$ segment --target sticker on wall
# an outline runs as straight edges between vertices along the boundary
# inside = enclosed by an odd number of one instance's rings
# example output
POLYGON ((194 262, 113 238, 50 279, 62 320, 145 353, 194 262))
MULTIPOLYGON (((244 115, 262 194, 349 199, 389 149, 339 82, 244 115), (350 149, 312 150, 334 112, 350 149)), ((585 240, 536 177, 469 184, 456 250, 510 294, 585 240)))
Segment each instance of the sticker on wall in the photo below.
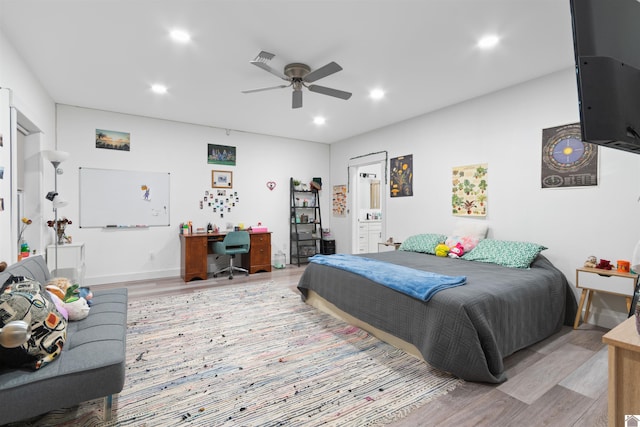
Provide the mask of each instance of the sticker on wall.
POLYGON ((208 144, 207 157, 207 162, 210 164, 219 164, 232 166, 236 166, 236 147, 230 146, 218 145, 212 144, 208 144))
POLYGON ((567 125, 543 129, 542 138, 541 188, 558 188, 571 187, 594 186, 598 185, 598 146, 582 141, 579 122, 567 125))
POLYGON ((96 148, 109 149, 113 150, 126 151, 130 151, 130 133, 126 132, 114 131, 100 129, 96 129, 96 148))
POLYGON ((333 216, 342 217, 346 216, 347 202, 347 185, 334 185, 333 187, 332 202, 333 216))
POLYGON ((274 190, 276 186, 276 182, 274 181, 268 181, 266 184, 267 188, 272 191, 274 190))
POLYGON ((471 165, 454 167, 452 173, 452 214, 458 216, 465 216, 484 217, 487 213, 487 208, 488 164, 471 165))
POLYGON ((413 196, 413 178, 412 155, 407 155, 390 159, 390 195, 392 198, 409 196, 413 196))

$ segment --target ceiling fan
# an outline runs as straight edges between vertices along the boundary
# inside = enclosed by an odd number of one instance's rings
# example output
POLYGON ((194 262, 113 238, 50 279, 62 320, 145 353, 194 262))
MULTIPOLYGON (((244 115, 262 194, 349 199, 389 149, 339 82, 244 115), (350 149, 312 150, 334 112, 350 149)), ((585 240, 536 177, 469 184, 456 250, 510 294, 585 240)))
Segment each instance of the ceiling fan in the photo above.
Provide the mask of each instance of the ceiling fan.
POLYGON ((275 75, 290 83, 276 86, 242 91, 242 93, 250 93, 283 88, 289 87, 293 87, 292 102, 292 108, 302 108, 302 88, 305 87, 310 91, 342 99, 347 100, 353 95, 349 92, 344 91, 313 84, 309 84, 342 70, 341 66, 334 62, 330 62, 324 66, 312 71, 308 65, 301 63, 293 63, 289 64, 284 67, 284 74, 270 67, 267 63, 276 55, 262 50, 255 59, 249 62, 252 64, 275 75))

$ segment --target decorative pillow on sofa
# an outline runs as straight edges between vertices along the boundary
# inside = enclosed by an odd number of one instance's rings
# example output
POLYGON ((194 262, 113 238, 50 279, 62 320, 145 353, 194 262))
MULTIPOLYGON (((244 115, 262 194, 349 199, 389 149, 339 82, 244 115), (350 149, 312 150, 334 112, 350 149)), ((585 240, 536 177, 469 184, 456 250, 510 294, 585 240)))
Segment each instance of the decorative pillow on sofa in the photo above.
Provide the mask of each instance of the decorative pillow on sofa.
POLYGON ((447 236, 440 234, 420 234, 411 236, 408 238, 400 245, 399 250, 417 252, 431 254, 435 254, 435 248, 439 243, 443 243, 447 236))
POLYGON ((57 309, 49 293, 37 281, 19 276, 13 276, 0 288, 0 327, 4 327, 8 323, 15 320, 22 320, 30 324, 32 333, 31 338, 21 346, 16 348, 5 348, 0 346, 0 366, 19 368, 39 369, 52 361, 59 356, 66 338, 67 321, 57 309))
POLYGON ((472 251, 463 255, 462 259, 474 261, 493 263, 507 267, 520 268, 529 268, 531 264, 542 250, 548 249, 545 247, 536 243, 512 241, 506 241, 490 239, 482 239, 472 251))

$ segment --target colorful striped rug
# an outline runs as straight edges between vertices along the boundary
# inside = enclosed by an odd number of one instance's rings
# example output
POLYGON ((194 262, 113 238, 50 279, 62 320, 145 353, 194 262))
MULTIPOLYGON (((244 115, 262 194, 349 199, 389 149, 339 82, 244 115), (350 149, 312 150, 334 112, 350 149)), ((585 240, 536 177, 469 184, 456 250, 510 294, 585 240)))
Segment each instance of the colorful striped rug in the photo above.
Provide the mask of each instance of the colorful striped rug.
POLYGON ((86 402, 76 407, 52 412, 25 425, 124 426, 176 426, 180 425, 213 426, 354 426, 391 424, 418 407, 456 387, 461 381, 432 367, 360 330, 306 305, 290 287, 269 282, 262 284, 228 285, 193 294, 174 297, 158 297, 130 302, 128 316, 127 369, 124 389, 114 402, 113 420, 107 424, 103 422, 102 400, 86 402))

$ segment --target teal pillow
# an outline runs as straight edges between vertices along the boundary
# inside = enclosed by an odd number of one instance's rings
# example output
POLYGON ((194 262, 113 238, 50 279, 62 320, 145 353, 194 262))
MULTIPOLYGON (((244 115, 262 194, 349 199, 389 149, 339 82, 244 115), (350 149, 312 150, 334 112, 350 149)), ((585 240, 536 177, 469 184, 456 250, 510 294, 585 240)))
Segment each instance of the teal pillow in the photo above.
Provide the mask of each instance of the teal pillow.
POLYGON ((466 260, 493 263, 507 267, 518 268, 529 268, 531 264, 542 250, 548 249, 545 247, 536 243, 512 241, 506 241, 490 239, 485 239, 480 241, 474 249, 461 257, 466 260))
POLYGON ((440 234, 420 234, 411 236, 408 238, 400 245, 399 250, 417 252, 431 254, 435 254, 435 247, 439 244, 444 242, 447 236, 440 234))

